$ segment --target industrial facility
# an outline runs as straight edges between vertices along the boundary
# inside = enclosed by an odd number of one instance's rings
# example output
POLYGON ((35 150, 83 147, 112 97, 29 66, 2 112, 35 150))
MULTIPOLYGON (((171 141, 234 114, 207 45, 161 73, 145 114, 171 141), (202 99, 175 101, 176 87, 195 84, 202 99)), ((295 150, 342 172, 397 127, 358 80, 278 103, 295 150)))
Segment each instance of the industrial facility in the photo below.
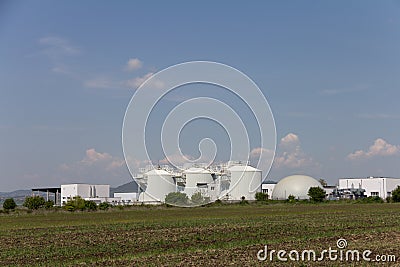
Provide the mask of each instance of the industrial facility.
POLYGON ((79 196, 83 199, 93 201, 98 204, 102 202, 111 202, 114 200, 110 198, 110 185, 101 185, 79 184, 68 184, 64 185, 61 185, 61 202, 63 206, 67 201, 72 199, 77 196, 79 196))
POLYGON ((262 182, 262 171, 246 163, 236 162, 229 162, 224 164, 209 166, 197 164, 183 168, 172 168, 168 166, 149 166, 140 170, 140 174, 135 177, 135 181, 113 189, 113 197, 110 197, 110 185, 76 184, 65 184, 58 188, 36 188, 31 190, 34 192, 46 192, 48 201, 50 193, 54 194, 55 204, 64 204, 78 195, 86 200, 93 201, 98 204, 105 202, 115 205, 152 204, 166 203, 165 199, 168 194, 176 192, 184 193, 190 199, 195 194, 199 194, 208 202, 212 202, 218 199, 228 201, 255 200, 256 192, 261 192, 267 195, 268 199, 279 200, 286 200, 290 195, 299 200, 309 199, 308 192, 311 187, 319 187, 324 189, 326 193, 326 199, 332 200, 345 199, 356 199, 368 197, 378 197, 385 199, 391 196, 391 192, 400 185, 400 179, 396 178, 382 177, 350 178, 340 178, 337 185, 331 186, 322 185, 318 180, 306 175, 292 175, 284 178, 277 182, 268 180, 262 182))
POLYGON ((400 179, 396 178, 382 177, 369 177, 365 178, 340 178, 338 185, 338 191, 342 193, 344 198, 348 198, 352 199, 354 198, 358 198, 360 193, 356 194, 359 192, 364 192, 366 197, 379 197, 385 199, 391 196, 391 192, 395 189, 400 185, 400 179))
POLYGON ((161 202, 165 202, 165 196, 172 192, 180 192, 184 193, 190 198, 195 194, 200 193, 202 197, 212 201, 219 199, 230 200, 254 200, 256 192, 261 192, 262 174, 261 170, 240 162, 228 162, 228 163, 214 166, 194 165, 186 168, 172 169, 168 166, 159 166, 155 168, 151 166, 147 168, 141 169, 141 173, 135 178, 140 188, 140 193, 137 201, 151 204, 152 203, 156 204, 161 202))

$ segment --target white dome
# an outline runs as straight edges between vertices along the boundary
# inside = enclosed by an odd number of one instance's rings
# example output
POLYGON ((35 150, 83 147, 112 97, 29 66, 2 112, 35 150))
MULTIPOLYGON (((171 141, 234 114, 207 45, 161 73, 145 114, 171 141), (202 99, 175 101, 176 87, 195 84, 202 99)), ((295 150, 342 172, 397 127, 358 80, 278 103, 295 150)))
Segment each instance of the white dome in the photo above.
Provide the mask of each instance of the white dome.
POLYGON ((273 199, 283 200, 287 199, 289 195, 293 195, 297 199, 309 199, 308 192, 311 187, 318 187, 323 188, 323 186, 315 179, 309 176, 301 175, 293 175, 284 178, 277 183, 273 190, 272 195, 273 199))

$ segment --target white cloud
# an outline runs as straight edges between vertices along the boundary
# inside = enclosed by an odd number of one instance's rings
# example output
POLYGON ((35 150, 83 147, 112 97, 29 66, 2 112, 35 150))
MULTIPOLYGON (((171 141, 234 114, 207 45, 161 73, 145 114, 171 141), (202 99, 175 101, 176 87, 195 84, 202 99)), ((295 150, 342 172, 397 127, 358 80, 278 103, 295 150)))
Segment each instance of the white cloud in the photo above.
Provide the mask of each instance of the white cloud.
POLYGON ((39 39, 37 42, 46 48, 42 51, 45 53, 51 56, 64 55, 74 55, 80 53, 80 49, 70 44, 69 41, 63 38, 51 36, 47 36, 49 37, 44 37, 39 39))
POLYGON ((327 89, 320 91, 320 94, 329 96, 343 94, 355 93, 364 91, 368 89, 369 87, 370 86, 363 85, 359 85, 352 88, 334 89, 327 89))
POLYGON ((65 74, 71 74, 69 70, 64 66, 56 66, 52 68, 51 67, 51 71, 56 73, 65 74))
POLYGON ((159 164, 173 164, 179 166, 189 162, 188 161, 195 159, 193 157, 189 155, 174 154, 172 155, 167 155, 164 159, 160 160, 159 164))
POLYGON ((117 88, 121 86, 117 83, 105 77, 99 77, 97 78, 92 79, 85 81, 84 82, 84 86, 90 88, 97 88, 102 89, 117 88))
POLYGON ((115 184, 119 184, 123 182, 129 181, 130 178, 126 168, 125 160, 107 153, 101 153, 92 148, 85 150, 85 155, 82 160, 71 163, 64 163, 59 166, 60 175, 64 177, 63 181, 68 182, 77 182, 75 181, 86 182, 104 183, 115 184))
MULTIPOLYGON (((150 72, 140 77, 136 77, 132 79, 128 80, 124 82, 124 85, 130 88, 136 89, 139 87, 148 79, 155 74, 152 72, 150 72)), ((164 83, 162 81, 158 80, 152 79, 150 84, 147 85, 155 89, 160 89, 164 87, 164 83)))
POLYGON ((388 143, 383 139, 379 138, 374 141, 374 144, 369 147, 368 151, 358 150, 353 153, 349 154, 346 159, 353 160, 365 159, 379 156, 391 156, 400 154, 400 146, 393 145, 388 143))
POLYGON ((261 156, 262 154, 266 153, 270 153, 270 150, 264 148, 258 147, 253 149, 252 149, 250 153, 250 158, 257 158, 261 156))
POLYGON ((274 162, 274 167, 279 168, 292 168, 315 167, 320 165, 315 162, 312 158, 302 151, 299 138, 295 133, 290 133, 280 140, 278 150, 279 148, 279 154, 276 155, 274 162))
POLYGON ((125 82, 125 84, 129 87, 133 88, 137 88, 145 81, 153 75, 153 74, 154 73, 150 72, 141 77, 136 77, 125 82))
POLYGON ((141 68, 143 64, 142 61, 141 61, 137 58, 132 58, 130 59, 129 59, 126 65, 125 70, 129 71, 133 71, 141 68))
POLYGON ((382 113, 374 114, 367 114, 363 113, 365 114, 357 114, 356 116, 357 118, 368 119, 379 119, 377 120, 384 119, 396 119, 394 120, 400 119, 400 115, 396 114, 386 114, 382 113))
POLYGON ((292 133, 287 134, 284 138, 283 136, 282 140, 281 138, 280 145, 286 146, 293 145, 297 145, 299 143, 299 139, 297 135, 292 133))

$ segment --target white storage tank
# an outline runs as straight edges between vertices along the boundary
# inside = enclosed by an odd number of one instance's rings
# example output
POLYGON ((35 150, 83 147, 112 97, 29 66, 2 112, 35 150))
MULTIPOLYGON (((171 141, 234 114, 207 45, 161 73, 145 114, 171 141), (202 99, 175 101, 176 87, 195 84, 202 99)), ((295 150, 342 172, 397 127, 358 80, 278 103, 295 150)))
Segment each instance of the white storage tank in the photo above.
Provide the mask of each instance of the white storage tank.
POLYGON ((205 195, 209 193, 208 192, 210 186, 214 181, 212 173, 210 170, 200 167, 191 167, 191 168, 184 170, 183 174, 186 179, 186 183, 184 191, 187 195, 190 198, 193 194, 197 192, 201 192, 205 195))
POLYGON ((261 192, 262 175, 262 171, 251 166, 247 165, 235 165, 228 168, 230 175, 231 180, 229 189, 228 194, 230 200, 241 200, 243 196, 247 200, 255 200, 255 195, 257 192, 261 192))
POLYGON ((176 188, 173 176, 173 174, 165 170, 161 169, 154 169, 145 173, 143 176, 147 182, 147 186, 146 191, 141 193, 139 197, 139 201, 144 202, 164 202, 166 196, 171 192, 175 192, 176 188))

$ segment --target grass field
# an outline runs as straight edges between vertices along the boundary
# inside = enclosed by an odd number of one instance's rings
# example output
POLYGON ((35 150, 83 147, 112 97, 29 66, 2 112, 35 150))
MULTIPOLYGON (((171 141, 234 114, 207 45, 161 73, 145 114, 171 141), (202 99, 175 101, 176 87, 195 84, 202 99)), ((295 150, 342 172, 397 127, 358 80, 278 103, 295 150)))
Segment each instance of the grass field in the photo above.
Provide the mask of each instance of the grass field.
MULTIPOLYGON (((138 207, 122 210, 112 210, 104 212, 82 212, 78 213, 56 212, 40 212, 29 214, 9 214, 0 216, 0 266, 186 266, 281 266, 285 263, 276 260, 259 262, 255 254, 267 244, 269 250, 295 250, 313 249, 317 251, 336 247, 336 241, 340 238, 345 238, 348 243, 347 249, 372 250, 371 258, 378 254, 395 255, 397 262, 383 265, 388 266, 400 265, 400 213, 400 204, 287 204, 253 205, 228 205, 194 208, 138 207)), ((326 260, 322 262, 287 262, 287 266, 326 266, 353 265, 357 262, 334 262, 326 260)), ((360 261, 357 265, 366 265, 369 263, 360 261)))

